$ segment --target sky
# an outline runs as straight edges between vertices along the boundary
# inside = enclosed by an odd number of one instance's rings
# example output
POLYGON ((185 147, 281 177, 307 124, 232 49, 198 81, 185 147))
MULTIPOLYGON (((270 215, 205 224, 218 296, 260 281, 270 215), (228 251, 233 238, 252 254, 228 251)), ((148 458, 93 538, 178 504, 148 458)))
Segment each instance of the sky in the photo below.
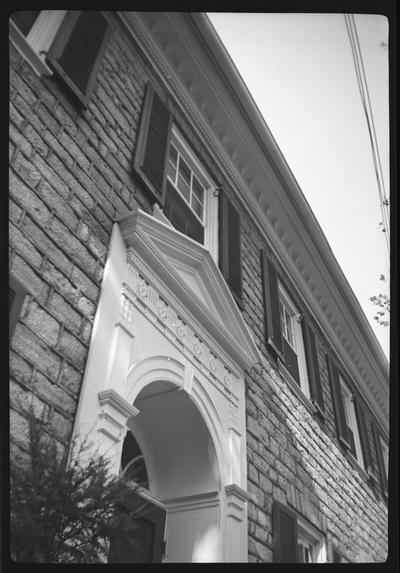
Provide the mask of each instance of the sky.
MULTIPOLYGON (((362 308, 385 354, 389 358, 389 327, 380 326, 374 319, 376 308, 369 299, 372 295, 389 294, 389 256, 385 235, 380 224, 382 219, 378 184, 374 166, 367 122, 362 103, 344 16, 340 14, 262 13, 213 13, 207 14, 249 90, 320 225, 331 248, 362 308), (388 278, 386 282, 380 280, 381 274, 388 278)), ((382 169, 385 195, 390 198, 389 175, 389 120, 388 21, 383 15, 354 14, 365 72, 382 169)))

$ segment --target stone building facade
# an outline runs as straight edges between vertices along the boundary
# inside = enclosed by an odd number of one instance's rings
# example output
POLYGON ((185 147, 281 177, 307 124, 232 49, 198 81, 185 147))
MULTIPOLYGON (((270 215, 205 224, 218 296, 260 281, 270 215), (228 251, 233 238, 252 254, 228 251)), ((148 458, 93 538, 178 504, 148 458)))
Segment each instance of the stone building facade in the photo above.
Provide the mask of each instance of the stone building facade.
POLYGON ((50 412, 49 427, 66 450, 76 433, 93 431, 96 443, 110 454, 117 473, 132 453, 144 460, 148 480, 142 496, 162 512, 162 547, 143 560, 285 562, 306 561, 386 561, 387 553, 388 399, 388 364, 315 219, 261 116, 206 17, 202 14, 41 11, 14 14, 10 20, 10 150, 9 154, 10 318, 10 417, 11 455, 26 442, 27 425, 20 407, 32 398, 36 408, 50 412))

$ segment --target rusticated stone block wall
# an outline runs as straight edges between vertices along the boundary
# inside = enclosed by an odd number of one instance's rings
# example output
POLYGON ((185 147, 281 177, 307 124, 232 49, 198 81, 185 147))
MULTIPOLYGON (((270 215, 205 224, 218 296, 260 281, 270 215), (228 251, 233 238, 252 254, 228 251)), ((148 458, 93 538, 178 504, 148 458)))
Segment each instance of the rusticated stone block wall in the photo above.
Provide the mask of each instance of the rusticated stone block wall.
POLYGON ((132 176, 133 154, 147 76, 142 59, 116 27, 110 38, 89 105, 85 110, 78 109, 56 80, 38 77, 10 43, 9 211, 10 255, 10 274, 20 281, 28 292, 10 345, 11 441, 23 445, 26 440, 26 423, 21 413, 21 407, 33 399, 34 405, 40 412, 44 407, 52 412, 52 427, 61 444, 68 446, 78 401, 111 233, 113 222, 137 205, 150 212, 151 204, 132 176))
MULTIPOLYGON (((78 110, 54 79, 39 78, 11 45, 10 50, 10 171, 9 175, 10 271, 24 286, 28 292, 10 347, 11 441, 22 446, 26 440, 26 422, 21 413, 21 405, 33 398, 36 408, 52 410, 51 428, 65 448, 69 444, 85 366, 113 222, 136 206, 151 212, 149 200, 131 173, 138 126, 148 74, 141 55, 116 26, 110 38, 91 100, 86 110, 78 110)), ((243 315, 263 356, 263 362, 248 373, 246 381, 248 485, 252 498, 248 503, 249 527, 249 561, 272 562, 272 500, 288 504, 326 533, 329 542, 354 562, 367 557, 380 562, 386 558, 387 538, 386 531, 387 509, 376 487, 372 487, 365 474, 345 457, 337 442, 325 355, 327 350, 323 338, 315 331, 327 422, 321 423, 282 379, 265 347, 263 298, 259 250, 265 246, 247 216, 242 213, 242 247, 244 304, 243 315)), ((199 144, 189 124, 181 116, 182 128, 215 178, 226 186, 218 167, 199 144)))
POLYGON ((337 439, 331 391, 326 362, 328 348, 319 332, 315 329, 316 340, 326 419, 322 422, 281 377, 272 356, 268 352, 265 344, 262 281, 259 257, 260 248, 266 248, 250 221, 242 216, 242 251, 245 304, 243 315, 263 355, 262 364, 255 367, 247 375, 246 384, 248 479, 248 489, 253 498, 248 503, 249 525, 249 562, 269 562, 273 560, 272 523, 272 503, 277 500, 291 507, 321 530, 326 535, 329 559, 332 546, 350 561, 385 561, 387 557, 387 506, 381 495, 379 482, 371 482, 363 469, 343 452, 337 439))

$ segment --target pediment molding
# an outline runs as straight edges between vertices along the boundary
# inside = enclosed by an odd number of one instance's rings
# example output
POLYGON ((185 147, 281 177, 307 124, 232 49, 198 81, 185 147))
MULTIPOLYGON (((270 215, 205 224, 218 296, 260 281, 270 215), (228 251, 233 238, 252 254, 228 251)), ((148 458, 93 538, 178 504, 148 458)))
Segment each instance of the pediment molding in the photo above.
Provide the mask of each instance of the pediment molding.
POLYGON ((375 413, 383 428, 388 429, 389 409, 389 371, 388 362, 359 304, 341 270, 311 210, 262 117, 238 74, 225 58, 217 39, 201 14, 191 14, 160 12, 130 13, 123 15, 133 35, 139 38, 147 56, 159 74, 159 78, 172 93, 229 180, 244 208, 255 221, 259 234, 264 237, 281 263, 283 270, 300 292, 306 308, 310 311, 319 327, 375 413))
POLYGON ((261 360, 261 356, 248 328, 217 266, 208 250, 198 243, 169 226, 137 208, 117 222, 129 254, 129 249, 140 261, 143 272, 150 280, 155 279, 162 296, 171 301, 178 314, 195 325, 204 339, 212 339, 215 344, 215 355, 219 348, 242 369, 248 369, 261 360))

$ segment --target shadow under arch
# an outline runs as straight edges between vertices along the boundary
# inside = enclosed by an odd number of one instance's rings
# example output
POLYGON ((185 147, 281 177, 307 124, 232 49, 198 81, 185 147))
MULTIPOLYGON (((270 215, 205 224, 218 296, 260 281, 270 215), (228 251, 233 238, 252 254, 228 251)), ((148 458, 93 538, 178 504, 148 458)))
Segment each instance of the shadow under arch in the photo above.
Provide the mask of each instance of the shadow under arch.
POLYGON ((203 561, 220 561, 222 552, 220 494, 225 481, 221 474, 226 475, 222 442, 222 426, 214 406, 208 403, 203 391, 184 365, 177 360, 164 356, 157 356, 140 361, 131 368, 126 379, 126 397, 139 412, 128 419, 128 427, 138 444, 143 455, 147 471, 149 492, 153 499, 158 501, 166 511, 166 550, 165 561, 180 562, 203 561), (218 436, 218 426, 221 426, 221 436, 218 436), (192 384, 196 386, 196 392, 192 391, 192 384))
POLYGON ((182 362, 168 356, 155 355, 139 361, 132 366, 128 372, 125 385, 127 401, 138 409, 139 413, 128 420, 128 426, 138 442, 145 458, 149 476, 149 491, 161 500, 180 495, 189 495, 211 491, 218 491, 227 483, 229 463, 221 420, 215 406, 199 384, 182 362))

